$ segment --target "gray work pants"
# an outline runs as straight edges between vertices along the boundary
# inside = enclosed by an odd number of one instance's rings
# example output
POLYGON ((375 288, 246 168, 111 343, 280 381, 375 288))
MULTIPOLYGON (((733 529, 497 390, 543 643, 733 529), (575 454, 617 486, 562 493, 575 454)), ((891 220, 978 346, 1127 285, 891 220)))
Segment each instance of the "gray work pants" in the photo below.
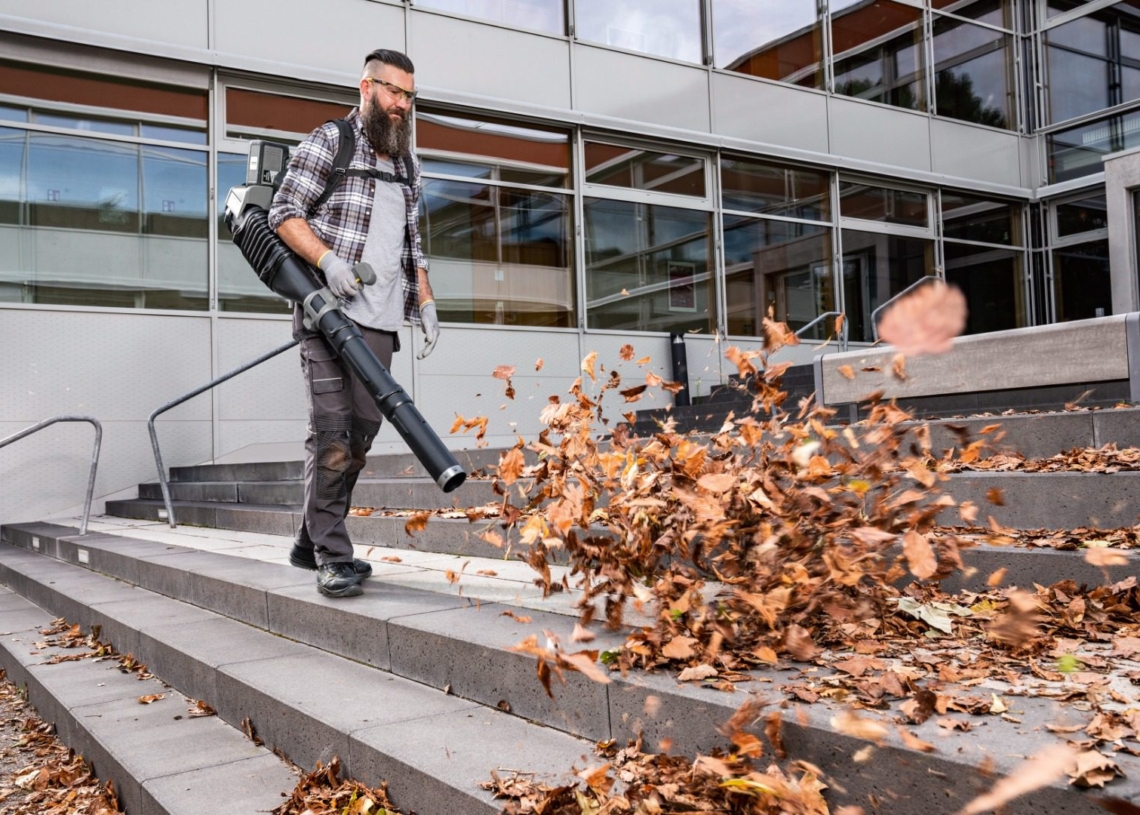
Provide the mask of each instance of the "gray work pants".
MULTIPOLYGON (((305 444, 304 495, 304 517, 296 539, 299 546, 313 547, 318 564, 353 561, 353 548, 344 521, 352 504, 352 493, 359 474, 366 464, 366 456, 381 425, 382 415, 373 398, 322 336, 304 338, 299 346, 309 408, 308 433, 305 444)), ((399 349, 398 334, 361 327, 360 331, 366 343, 385 367, 390 367, 393 353, 399 349)))

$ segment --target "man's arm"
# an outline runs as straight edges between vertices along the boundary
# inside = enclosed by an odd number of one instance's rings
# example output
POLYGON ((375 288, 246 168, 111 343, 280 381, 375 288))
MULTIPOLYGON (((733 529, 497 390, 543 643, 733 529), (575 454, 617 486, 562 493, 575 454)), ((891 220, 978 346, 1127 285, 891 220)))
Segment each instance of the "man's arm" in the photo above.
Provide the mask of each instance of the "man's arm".
POLYGON ((417 267, 417 283, 419 299, 419 304, 423 304, 434 300, 433 292, 428 277, 428 270, 422 267, 417 267))
POLYGON ((288 246, 299 256, 314 266, 318 265, 321 258, 329 249, 315 234, 304 219, 299 217, 292 217, 282 222, 277 229, 277 233, 288 246))

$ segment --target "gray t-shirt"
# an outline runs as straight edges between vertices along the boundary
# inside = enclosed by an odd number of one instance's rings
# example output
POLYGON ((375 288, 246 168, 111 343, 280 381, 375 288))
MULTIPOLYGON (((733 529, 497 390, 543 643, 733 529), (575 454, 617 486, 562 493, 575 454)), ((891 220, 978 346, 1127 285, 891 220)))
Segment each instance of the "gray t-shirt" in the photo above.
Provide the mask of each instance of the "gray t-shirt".
MULTIPOLYGON (((343 305, 343 312, 358 324, 378 330, 399 331, 404 321, 403 262, 402 258, 406 232, 406 206, 403 189, 399 184, 376 180, 372 214, 361 260, 371 265, 378 279, 370 286, 362 286, 361 291, 343 305)), ((396 174, 396 169, 390 159, 379 159, 377 169, 396 174)))

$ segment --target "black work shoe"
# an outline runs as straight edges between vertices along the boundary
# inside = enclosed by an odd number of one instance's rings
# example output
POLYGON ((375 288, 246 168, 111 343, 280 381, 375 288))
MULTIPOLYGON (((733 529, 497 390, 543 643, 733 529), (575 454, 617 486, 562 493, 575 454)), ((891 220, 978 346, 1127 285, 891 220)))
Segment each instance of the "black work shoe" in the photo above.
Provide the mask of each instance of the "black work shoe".
MULTIPOLYGON (((292 547, 289 557, 290 564, 296 567, 311 570, 318 570, 313 549, 304 547, 296 543, 292 547)), ((352 565, 360 580, 370 577, 372 573, 372 566, 366 561, 354 558, 352 565)))
POLYGON ((351 563, 331 563, 322 565, 317 569, 317 586, 320 593, 330 597, 344 597, 357 596, 362 594, 361 578, 356 574, 351 563))

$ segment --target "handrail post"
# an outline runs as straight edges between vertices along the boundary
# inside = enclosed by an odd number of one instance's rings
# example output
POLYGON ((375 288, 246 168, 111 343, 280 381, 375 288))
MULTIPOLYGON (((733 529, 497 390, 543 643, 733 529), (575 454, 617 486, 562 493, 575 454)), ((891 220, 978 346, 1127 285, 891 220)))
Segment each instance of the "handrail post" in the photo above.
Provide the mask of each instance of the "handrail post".
POLYGON ((84 422, 92 424, 95 429, 95 439, 88 481, 80 530, 80 535, 86 535, 87 531, 101 448, 102 428, 100 423, 96 418, 86 415, 68 415, 64 414, 50 418, 4 439, 0 440, 0 448, 4 447, 41 430, 58 422, 84 422))
POLYGON ((160 450, 155 423, 158 416, 192 398, 260 364, 297 345, 299 341, 295 339, 288 343, 266 353, 155 409, 148 418, 148 429, 166 511, 169 528, 176 528, 176 521, 168 481, 160 450))

